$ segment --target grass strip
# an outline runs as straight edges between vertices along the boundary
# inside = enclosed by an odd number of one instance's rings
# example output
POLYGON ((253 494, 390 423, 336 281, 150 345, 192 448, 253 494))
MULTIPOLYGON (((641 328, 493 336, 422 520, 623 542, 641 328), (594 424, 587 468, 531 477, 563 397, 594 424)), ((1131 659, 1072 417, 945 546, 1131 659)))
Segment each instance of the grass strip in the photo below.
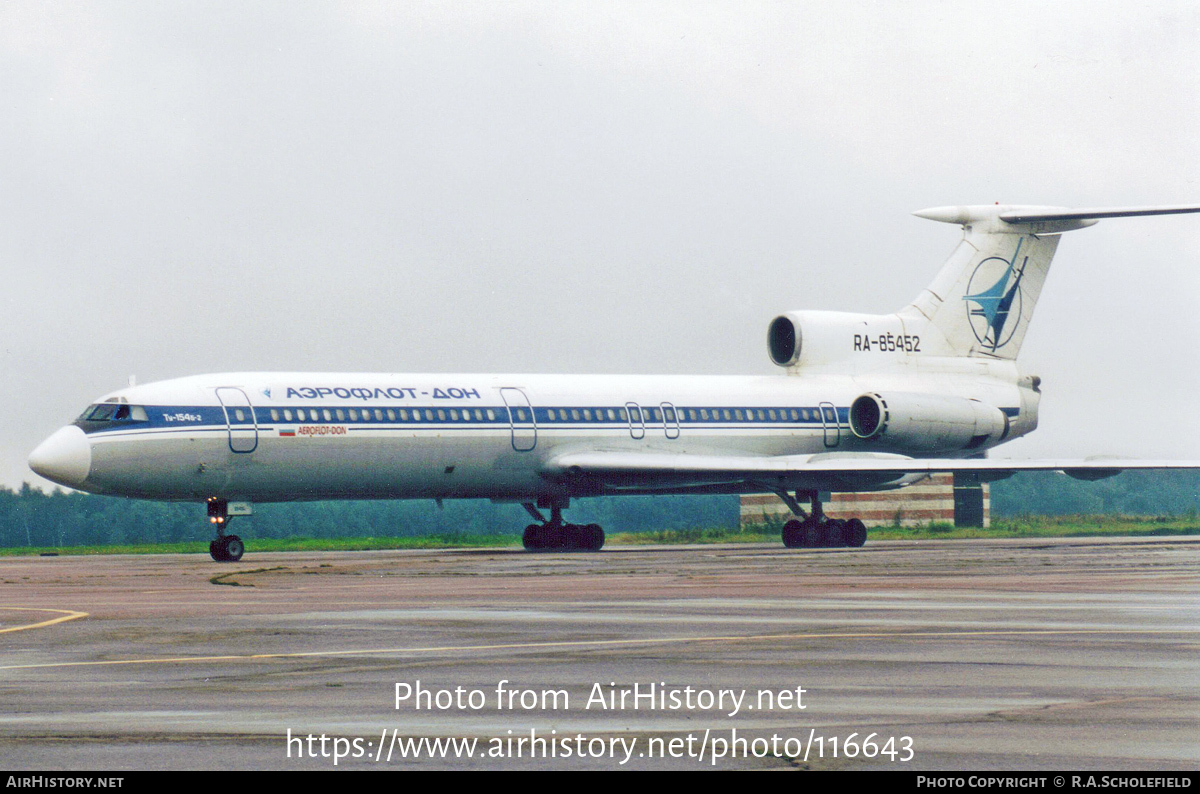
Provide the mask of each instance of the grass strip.
MULTIPOLYGON (((1200 519, 1191 517, 1067 516, 1033 516, 994 520, 989 528, 958 528, 945 524, 934 524, 917 527, 882 526, 869 528, 868 540, 966 539, 1082 537, 1151 537, 1200 535, 1200 519)), ((310 538, 248 538, 249 552, 295 551, 349 551, 460 548, 515 548, 521 545, 520 536, 513 534, 440 534, 416 537, 310 538)), ((606 543, 631 545, 777 542, 781 524, 770 522, 737 529, 718 528, 609 533, 606 543)), ((86 546, 0 548, 0 556, 37 556, 43 554, 66 556, 127 554, 208 553, 208 541, 86 546)))

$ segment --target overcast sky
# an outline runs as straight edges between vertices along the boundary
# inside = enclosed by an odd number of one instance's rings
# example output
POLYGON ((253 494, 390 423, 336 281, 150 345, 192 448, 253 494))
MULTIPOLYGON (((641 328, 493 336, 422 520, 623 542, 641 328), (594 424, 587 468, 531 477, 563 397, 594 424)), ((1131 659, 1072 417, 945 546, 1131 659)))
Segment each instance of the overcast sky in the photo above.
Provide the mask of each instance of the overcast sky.
MULTIPOLYGON (((1200 6, 1193 2, 965 2, 480 3, 6 2, 0 5, 0 246, 4 261, 0 484, 37 481, 24 463, 30 449, 99 395, 127 384, 211 371, 254 370, 770 373, 765 327, 780 311, 808 308, 887 313, 908 302, 928 283, 960 237, 959 228, 913 218, 913 209, 949 204, 1000 202, 1084 206, 1200 202, 1200 6)), ((1200 458, 1200 217, 1112 220, 1065 237, 1021 356, 1025 368, 1044 377, 1041 428, 999 454, 1021 457, 1108 454, 1200 458)))

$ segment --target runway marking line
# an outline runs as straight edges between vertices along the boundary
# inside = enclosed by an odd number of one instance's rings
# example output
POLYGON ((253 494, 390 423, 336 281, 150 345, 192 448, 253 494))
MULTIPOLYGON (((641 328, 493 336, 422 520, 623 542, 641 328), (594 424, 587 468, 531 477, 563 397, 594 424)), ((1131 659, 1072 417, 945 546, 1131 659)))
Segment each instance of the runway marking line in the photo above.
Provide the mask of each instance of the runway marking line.
POLYGON ((137 659, 2 665, 0 670, 112 666, 142 664, 174 664, 231 661, 255 661, 328 657, 433 653, 445 652, 625 646, 808 639, 869 639, 970 638, 1016 636, 1078 635, 1093 634, 1128 635, 1187 634, 1200 633, 1200 629, 1101 629, 1015 630, 964 631, 817 633, 651 638, 619 640, 591 640, 400 648, 387 648, 279 653, 147 658, 137 659))
POLYGON ((59 617, 35 623, 0 629, 0 634, 33 629, 42 628, 80 618, 88 617, 89 613, 70 610, 40 608, 18 607, 0 606, 0 610, 41 612, 60 613, 59 617))

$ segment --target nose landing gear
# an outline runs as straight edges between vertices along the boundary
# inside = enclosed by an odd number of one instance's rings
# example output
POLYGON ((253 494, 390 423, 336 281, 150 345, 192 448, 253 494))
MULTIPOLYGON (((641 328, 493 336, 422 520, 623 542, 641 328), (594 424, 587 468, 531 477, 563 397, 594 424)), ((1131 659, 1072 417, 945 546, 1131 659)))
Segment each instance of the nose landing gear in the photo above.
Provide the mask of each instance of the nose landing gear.
POLYGON ((206 501, 209 520, 215 526, 217 533, 217 538, 209 543, 210 555, 216 562, 238 562, 244 554, 244 542, 236 535, 225 535, 225 528, 230 519, 227 500, 211 498, 206 501))

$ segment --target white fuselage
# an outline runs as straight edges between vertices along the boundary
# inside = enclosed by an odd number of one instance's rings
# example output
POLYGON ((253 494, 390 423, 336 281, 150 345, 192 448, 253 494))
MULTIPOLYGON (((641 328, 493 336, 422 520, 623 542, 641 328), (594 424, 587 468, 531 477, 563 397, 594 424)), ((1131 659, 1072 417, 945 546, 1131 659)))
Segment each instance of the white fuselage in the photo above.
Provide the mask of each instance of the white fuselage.
MULTIPOLYGON (((695 455, 771 456, 864 451, 954 457, 978 455, 997 443, 1025 434, 1036 426, 1036 401, 1010 377, 930 371, 908 374, 781 376, 548 376, 528 375, 241 373, 200 376, 130 387, 105 396, 96 405, 130 405, 115 418, 88 419, 96 407, 54 437, 73 463, 54 479, 83 491, 164 500, 228 499, 254 502, 380 498, 485 498, 520 501, 564 495, 563 486, 545 475, 545 464, 553 457, 579 451, 632 451, 695 455), (863 441, 849 430, 848 409, 864 391, 931 390, 980 401, 1004 410, 1012 422, 1003 439, 989 438, 972 449, 901 449, 882 440, 863 441)), ((622 492, 686 491, 652 483, 622 492)), ((754 490, 754 485, 730 483, 730 492, 754 490)))

